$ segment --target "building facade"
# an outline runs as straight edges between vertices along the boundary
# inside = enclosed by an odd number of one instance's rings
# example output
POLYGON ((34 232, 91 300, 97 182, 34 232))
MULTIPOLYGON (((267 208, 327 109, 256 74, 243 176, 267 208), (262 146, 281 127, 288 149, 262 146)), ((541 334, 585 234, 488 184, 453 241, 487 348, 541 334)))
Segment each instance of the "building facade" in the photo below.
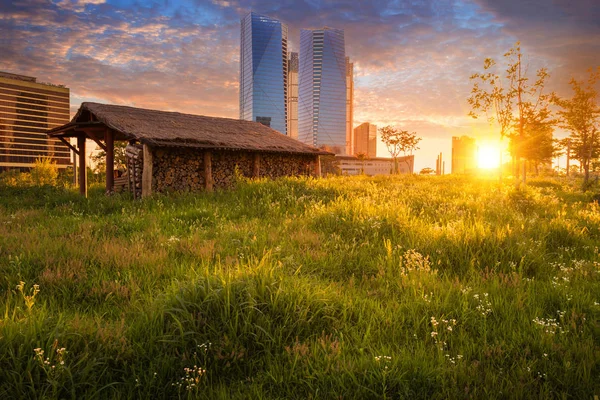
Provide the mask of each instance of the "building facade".
POLYGON ((288 28, 278 20, 251 12, 241 20, 240 73, 240 120, 258 121, 282 133, 287 135, 287 107, 288 73, 287 69, 288 57, 287 45, 288 35, 288 28))
POLYGON ((452 173, 458 173, 460 174, 473 172, 477 166, 477 156, 476 139, 469 137, 464 136, 460 137, 452 137, 452 173))
POLYGON ((298 72, 299 60, 297 52, 291 52, 288 61, 288 89, 287 93, 288 97, 287 107, 288 117, 288 136, 298 140, 298 72))
POLYGON ((353 102, 354 92, 353 69, 353 63, 351 63, 349 57, 346 57, 346 154, 352 155, 355 154, 354 145, 355 140, 354 140, 353 117, 353 102))
MULTIPOLYGON (((374 158, 362 160, 353 156, 337 156, 336 160, 343 175, 360 175, 362 174, 370 176, 381 175, 391 175, 394 170, 394 160, 391 158, 374 158)), ((397 161, 398 165, 398 173, 403 174, 412 174, 414 171, 414 155, 398 157, 397 161)))
POLYGON ((25 170, 34 166, 36 159, 43 157, 49 157, 56 163, 59 168, 65 168, 70 165, 70 151, 66 145, 54 138, 47 138, 46 130, 68 123, 70 119, 70 104, 69 89, 65 87, 43 83, 37 83, 37 78, 0 72, 0 170, 15 169, 25 170))
POLYGON ((370 158, 375 158, 377 153, 377 126, 371 123, 365 122, 354 129, 354 146, 353 144, 354 155, 361 153, 366 154, 370 158))
POLYGON ((325 27, 321 29, 302 29, 300 35, 298 117, 298 139, 302 142, 317 147, 326 147, 331 151, 337 154, 345 154, 347 147, 347 119, 346 115, 347 105, 347 90, 346 85, 347 73, 344 38, 344 30, 325 27))

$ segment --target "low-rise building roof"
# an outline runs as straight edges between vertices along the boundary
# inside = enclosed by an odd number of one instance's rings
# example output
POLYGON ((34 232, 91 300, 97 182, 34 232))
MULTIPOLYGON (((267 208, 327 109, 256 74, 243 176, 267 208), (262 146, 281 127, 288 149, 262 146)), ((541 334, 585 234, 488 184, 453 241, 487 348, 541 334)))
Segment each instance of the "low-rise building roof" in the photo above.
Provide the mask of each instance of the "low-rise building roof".
POLYGON ((196 115, 123 106, 84 102, 70 123, 48 131, 50 137, 74 137, 86 132, 89 136, 109 128, 115 133, 115 140, 135 140, 151 146, 186 147, 222 150, 235 150, 263 152, 323 155, 331 153, 300 142, 256 122, 225 118, 196 115))

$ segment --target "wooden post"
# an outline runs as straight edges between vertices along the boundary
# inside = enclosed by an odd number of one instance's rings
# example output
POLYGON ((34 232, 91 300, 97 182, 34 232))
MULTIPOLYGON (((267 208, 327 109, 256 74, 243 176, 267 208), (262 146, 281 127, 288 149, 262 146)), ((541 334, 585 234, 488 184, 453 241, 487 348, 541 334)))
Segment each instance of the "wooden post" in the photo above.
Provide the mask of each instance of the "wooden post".
POLYGON ((77 145, 79 153, 79 182, 80 194, 87 197, 87 178, 86 155, 86 136, 82 132, 77 138, 77 145))
POLYGON ((214 185, 212 174, 212 155, 210 151, 205 151, 204 154, 204 171, 205 189, 208 193, 213 191, 213 183, 214 185))
POLYGON ((315 161, 314 176, 320 178, 321 176, 321 163, 320 156, 317 156, 315 161))
POLYGON ((253 177, 255 178, 259 178, 260 176, 260 166, 261 158, 260 153, 254 153, 253 166, 253 177))
POLYGON ((109 195, 114 192, 114 134, 111 130, 107 129, 105 133, 106 157, 106 194, 109 195))
POLYGON ((76 185, 77 185, 78 181, 77 168, 77 154, 73 151, 72 150, 73 158, 73 175, 74 173, 73 180, 73 184, 76 185))
POLYGON ((144 198, 152 195, 152 189, 153 167, 153 159, 152 150, 150 146, 143 144, 143 159, 142 182, 142 198, 144 198))

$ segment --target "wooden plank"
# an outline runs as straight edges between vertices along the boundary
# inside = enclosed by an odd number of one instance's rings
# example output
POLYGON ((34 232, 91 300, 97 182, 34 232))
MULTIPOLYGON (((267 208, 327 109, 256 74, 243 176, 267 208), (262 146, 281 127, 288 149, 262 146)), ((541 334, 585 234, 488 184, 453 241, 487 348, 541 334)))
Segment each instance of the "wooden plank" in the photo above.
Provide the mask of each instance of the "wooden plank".
POLYGON ((86 154, 86 136, 82 134, 82 135, 78 136, 77 141, 79 153, 79 182, 80 194, 87 198, 87 177, 86 154))
POLYGON ((57 138, 66 145, 77 155, 79 155, 79 151, 65 139, 62 137, 57 138))
POLYGON ((106 153, 106 194, 111 195, 114 191, 114 135, 111 130, 107 129, 105 133, 106 153))
POLYGON ((143 148, 143 160, 142 183, 142 198, 144 198, 152 195, 152 188, 153 166, 153 159, 152 148, 144 143, 143 148))
POLYGON ((212 155, 210 151, 205 151, 204 154, 204 171, 205 189, 206 191, 211 192, 213 191, 213 186, 214 184, 212 174, 212 155))
POLYGON ((253 177, 255 178, 259 178, 260 176, 260 169, 261 157, 260 153, 254 153, 253 166, 253 177))

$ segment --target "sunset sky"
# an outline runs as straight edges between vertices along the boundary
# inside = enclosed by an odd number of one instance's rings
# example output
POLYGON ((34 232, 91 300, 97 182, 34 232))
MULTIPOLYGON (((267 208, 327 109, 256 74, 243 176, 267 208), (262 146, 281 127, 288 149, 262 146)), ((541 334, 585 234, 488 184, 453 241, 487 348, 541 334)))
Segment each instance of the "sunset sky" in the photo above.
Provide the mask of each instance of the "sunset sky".
MULTIPOLYGON (((478 122, 467 116, 471 74, 481 70, 485 57, 499 58, 519 39, 531 74, 539 67, 547 67, 551 75, 547 89, 569 96, 568 80, 572 76, 583 79, 588 68, 600 66, 600 0, 483 0, 461 1, 442 0, 402 1, 311 0, 299 1, 225 1, 25 0, 0 2, 0 71, 36 76, 41 81, 67 85, 71 90, 71 108, 74 112, 82 101, 94 101, 233 118, 238 118, 239 41, 241 16, 251 10, 277 18, 289 25, 290 51, 299 51, 299 29, 328 26, 345 29, 347 54, 355 64, 355 126, 368 120, 381 126, 389 124, 417 132, 423 139, 416 155, 415 168, 435 167, 436 153, 442 151, 446 160, 446 172, 450 171, 451 136, 468 135, 484 139, 491 133, 497 138, 497 130, 482 120, 478 122)), ((379 154, 386 151, 382 144, 379 154)))

